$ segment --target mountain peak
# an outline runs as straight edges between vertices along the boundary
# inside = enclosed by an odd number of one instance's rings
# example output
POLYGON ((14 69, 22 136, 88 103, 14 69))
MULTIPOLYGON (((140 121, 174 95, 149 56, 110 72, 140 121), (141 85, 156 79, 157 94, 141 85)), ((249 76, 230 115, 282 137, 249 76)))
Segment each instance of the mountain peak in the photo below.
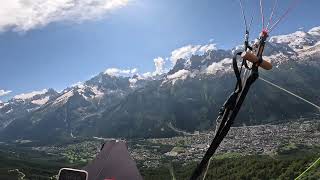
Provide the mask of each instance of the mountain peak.
POLYGON ((307 47, 315 45, 320 39, 320 27, 314 27, 307 32, 303 31, 297 31, 293 33, 285 35, 280 35, 271 37, 269 41, 269 42, 283 44, 288 44, 291 48, 296 49, 303 49, 307 47))

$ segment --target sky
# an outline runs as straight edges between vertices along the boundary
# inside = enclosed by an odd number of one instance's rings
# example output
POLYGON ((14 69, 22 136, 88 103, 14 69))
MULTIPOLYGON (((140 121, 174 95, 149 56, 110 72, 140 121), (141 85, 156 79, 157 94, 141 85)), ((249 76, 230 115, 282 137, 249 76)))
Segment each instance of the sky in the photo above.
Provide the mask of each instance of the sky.
MULTIPOLYGON (((2 0, 0 10, 0 101, 4 101, 18 94, 49 88, 53 88, 59 91, 76 83, 85 81, 101 72, 115 73, 128 75, 138 73, 147 75, 163 72, 165 67, 170 67, 178 57, 215 48, 229 49, 242 43, 243 39, 244 27, 238 0, 100 0, 2 0)), ((313 27, 320 26, 319 0, 298 0, 294 8, 283 21, 281 21, 271 35, 285 34, 294 32, 298 30, 308 30, 313 27)), ((251 34, 254 38, 261 30, 262 26, 259 5, 259 0, 242 0, 248 20, 253 15, 251 34)), ((294 0, 279 0, 274 16, 276 18, 283 14, 294 0)), ((273 7, 273 0, 263 0, 266 23, 273 7)))

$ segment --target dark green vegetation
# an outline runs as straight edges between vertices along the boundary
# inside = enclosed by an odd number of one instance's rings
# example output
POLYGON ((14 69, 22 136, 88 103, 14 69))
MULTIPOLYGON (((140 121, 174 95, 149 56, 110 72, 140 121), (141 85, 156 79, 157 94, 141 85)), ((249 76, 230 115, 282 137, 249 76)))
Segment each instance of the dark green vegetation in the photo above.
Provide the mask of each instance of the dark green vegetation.
POLYGON ((0 146, 0 180, 16 180, 20 177, 25 177, 23 178, 32 180, 45 179, 49 179, 54 176, 58 174, 59 169, 62 167, 82 167, 84 164, 69 164, 67 159, 61 157, 56 155, 50 155, 43 152, 35 151, 26 149, 22 147, 8 146, 0 146))
MULTIPOLYGON (((207 179, 292 179, 301 173, 315 160, 320 156, 320 147, 311 147, 289 144, 281 147, 276 155, 258 155, 242 156, 239 154, 228 154, 218 155, 212 162, 207 175, 207 179)), ((50 155, 36 151, 28 150, 22 147, 5 146, 1 146, 0 155, 0 179, 12 180, 25 175, 24 179, 30 179, 34 180, 39 179, 49 179, 57 174, 59 169, 62 167, 81 167, 85 164, 69 164, 67 159, 54 155, 50 155)), ((182 162, 172 162, 165 160, 165 164, 161 168, 151 169, 140 168, 140 172, 146 180, 156 180, 171 179, 172 177, 170 170, 174 173, 175 177, 180 180, 188 179, 196 165, 196 163, 189 163, 182 165, 182 162)), ((310 170, 303 179, 317 180, 320 176, 320 165, 310 170)))
MULTIPOLYGON (((291 148, 285 147, 281 149, 278 155, 271 156, 265 155, 237 156, 230 156, 222 155, 212 160, 206 179, 217 179, 221 180, 238 179, 252 179, 267 180, 272 179, 291 180, 299 175, 314 161, 320 156, 320 147, 314 148, 303 147, 291 148)), ((146 180, 156 180, 171 179, 170 170, 170 165, 156 169, 148 170, 143 169, 141 172, 146 180)), ((173 163, 173 167, 176 179, 182 179, 180 180, 188 179, 196 165, 196 163, 190 164, 183 166, 179 163, 173 163)), ((302 179, 317 180, 320 178, 320 165, 310 170, 302 179)))

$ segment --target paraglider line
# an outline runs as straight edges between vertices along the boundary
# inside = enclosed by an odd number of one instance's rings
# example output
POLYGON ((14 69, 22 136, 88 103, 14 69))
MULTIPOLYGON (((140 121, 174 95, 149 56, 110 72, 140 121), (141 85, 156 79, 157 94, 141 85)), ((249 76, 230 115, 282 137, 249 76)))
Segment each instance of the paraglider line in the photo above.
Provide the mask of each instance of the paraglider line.
POLYGON ((258 78, 265 82, 285 92, 305 102, 315 107, 319 110, 320 110, 320 106, 317 105, 296 94, 282 87, 280 87, 280 86, 273 83, 261 77, 258 78))

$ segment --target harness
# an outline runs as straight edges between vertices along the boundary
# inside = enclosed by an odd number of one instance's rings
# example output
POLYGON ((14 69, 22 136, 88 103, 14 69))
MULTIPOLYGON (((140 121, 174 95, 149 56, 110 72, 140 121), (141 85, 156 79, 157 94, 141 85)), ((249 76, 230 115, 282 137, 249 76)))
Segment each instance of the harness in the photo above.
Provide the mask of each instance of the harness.
POLYGON ((216 120, 216 129, 214 138, 205 154, 200 163, 196 168, 191 176, 190 180, 196 180, 202 174, 204 169, 210 165, 210 160, 213 155, 227 134, 235 119, 248 93, 251 86, 259 77, 259 72, 258 70, 259 66, 266 70, 270 70, 273 66, 268 62, 263 60, 262 56, 264 51, 266 41, 270 32, 278 25, 280 21, 284 19, 293 8, 298 4, 299 0, 293 0, 288 8, 282 16, 276 21, 272 24, 273 17, 278 1, 279 0, 274 0, 274 4, 272 10, 267 26, 265 26, 265 22, 263 5, 262 0, 260 0, 260 11, 262 23, 262 31, 261 31, 258 43, 251 47, 249 44, 249 32, 252 24, 253 16, 253 12, 251 19, 249 26, 248 26, 243 4, 242 0, 239 0, 241 11, 243 17, 245 28, 245 32, 244 51, 242 52, 235 53, 232 60, 233 68, 234 73, 237 81, 235 88, 233 92, 225 102, 221 108, 218 116, 216 120), (241 77, 241 74, 243 67, 250 71, 250 75, 247 77, 241 77), (242 61, 241 66, 239 71, 238 62, 238 56, 242 61), (248 66, 247 61, 252 63, 251 67, 248 66))
POLYGON ((249 44, 248 37, 249 39, 249 33, 250 32, 246 31, 244 46, 244 51, 235 53, 232 60, 233 68, 234 73, 237 81, 235 88, 233 92, 225 102, 219 111, 219 115, 216 120, 217 127, 214 138, 211 143, 202 160, 193 173, 190 180, 195 180, 201 175, 203 171, 206 167, 210 159, 213 155, 227 134, 235 119, 247 95, 252 84, 258 79, 259 75, 258 69, 261 64, 265 62, 262 57, 265 45, 268 35, 267 31, 263 30, 260 35, 258 46, 255 56, 255 60, 246 58, 249 58, 244 55, 244 53, 251 53, 252 56, 251 50, 255 50, 249 44), (245 78, 241 78, 241 72, 244 67, 251 71, 250 75, 245 78), (240 69, 239 70, 238 63, 238 59, 239 57, 242 61, 240 69), (252 62, 252 66, 248 67, 247 61, 252 62))

